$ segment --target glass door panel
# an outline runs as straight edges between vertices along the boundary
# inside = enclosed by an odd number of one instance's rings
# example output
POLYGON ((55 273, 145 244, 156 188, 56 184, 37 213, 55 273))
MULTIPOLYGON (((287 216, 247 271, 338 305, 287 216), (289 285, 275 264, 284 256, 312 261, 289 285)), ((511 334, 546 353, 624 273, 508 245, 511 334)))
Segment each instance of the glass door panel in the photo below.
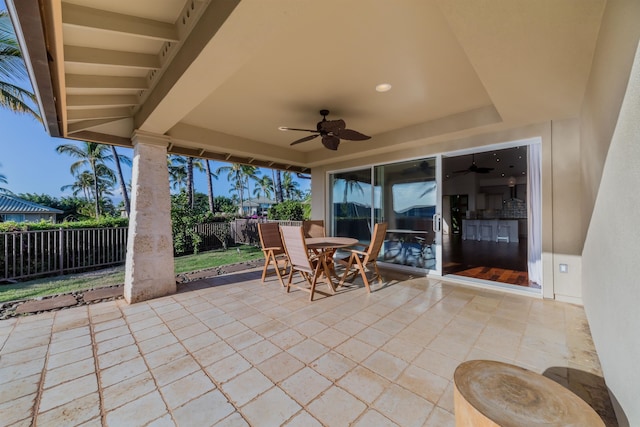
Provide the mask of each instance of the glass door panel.
POLYGON ((371 236, 372 203, 371 168, 331 174, 330 179, 330 206, 332 206, 331 217, 331 232, 333 236, 357 238, 361 242, 365 244, 369 243, 371 236))
POLYGON ((374 167, 374 206, 379 207, 374 214, 375 222, 386 221, 388 225, 388 231, 379 260, 396 265, 433 271, 439 274, 441 265, 439 244, 441 240, 439 234, 441 226, 440 208, 437 174, 437 159, 434 157, 374 167))

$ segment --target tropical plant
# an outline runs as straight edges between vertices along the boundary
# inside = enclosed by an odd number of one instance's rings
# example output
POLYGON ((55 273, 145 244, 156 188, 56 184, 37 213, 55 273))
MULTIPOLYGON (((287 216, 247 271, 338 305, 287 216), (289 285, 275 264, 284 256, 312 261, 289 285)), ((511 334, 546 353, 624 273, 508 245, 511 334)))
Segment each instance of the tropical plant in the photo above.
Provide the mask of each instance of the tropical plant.
MULTIPOLYGON (((9 182, 4 174, 0 174, 0 183, 6 184, 9 182)), ((0 188, 0 194, 9 194, 11 193, 8 189, 1 187, 0 188)))
POLYGON ((31 116, 41 122, 41 118, 36 110, 37 101, 34 94, 20 86, 21 83, 29 81, 26 69, 9 15, 6 10, 0 12, 0 107, 10 110, 14 112, 31 116))
POLYGON ((130 158, 126 156, 118 154, 116 150, 115 146, 111 145, 112 154, 116 167, 116 171, 121 192, 123 199, 124 208, 128 216, 130 212, 130 206, 129 195, 126 183, 123 176, 121 165, 122 162, 126 165, 131 166, 132 163, 130 158))
POLYGON ((169 174, 169 179, 171 184, 171 188, 175 190, 175 189, 180 190, 187 186, 187 175, 186 158, 178 155, 170 155, 167 159, 168 168, 169 174))
POLYGON ((206 159, 205 162, 205 166, 207 177, 208 191, 209 209, 212 214, 215 214, 216 210, 215 209, 215 201, 213 187, 213 179, 218 179, 218 175, 212 172, 211 173, 210 160, 206 159))
POLYGON ((273 190, 273 183, 272 179, 265 175, 255 181, 253 193, 255 197, 259 197, 263 196, 268 199, 271 198, 271 193, 273 190))
MULTIPOLYGON (((92 192, 96 218, 100 217, 100 208, 102 195, 111 194, 109 190, 115 183, 116 177, 113 171, 106 166, 106 162, 115 161, 114 155, 108 153, 110 150, 107 145, 90 142, 83 142, 78 145, 74 144, 64 144, 57 147, 56 151, 62 154, 66 154, 79 159, 71 165, 70 170, 74 176, 82 172, 82 167, 88 167, 89 171, 92 175, 92 179, 93 188, 92 192)), ((118 154, 120 161, 130 162, 130 158, 118 154)))
POLYGON ((271 170, 274 175, 276 202, 281 203, 284 201, 282 185, 281 172, 280 170, 271 170))
POLYGON ((283 173, 282 184, 282 190, 284 193, 286 199, 291 200, 295 200, 301 198, 302 194, 298 187, 299 187, 299 183, 293 180, 293 176, 291 172, 287 171, 283 173))
POLYGON ((232 184, 232 188, 237 192, 239 199, 239 210, 240 214, 244 214, 244 191, 248 189, 248 184, 249 180, 257 180, 259 171, 253 166, 234 163, 229 166, 221 166, 215 171, 218 175, 223 172, 227 172, 227 180, 232 184))
POLYGON ((201 172, 205 170, 202 161, 199 159, 195 159, 192 157, 187 157, 187 193, 190 206, 193 207, 194 203, 195 188, 193 171, 195 169, 201 172))
POLYGON ((268 219, 279 220, 300 221, 304 219, 304 211, 301 202, 288 200, 281 203, 274 205, 268 209, 268 219))
POLYGON ((198 214, 189 204, 186 190, 176 195, 172 196, 171 205, 171 213, 174 251, 175 255, 180 255, 192 252, 197 254, 201 238, 197 232, 195 226, 201 222, 202 215, 198 214))

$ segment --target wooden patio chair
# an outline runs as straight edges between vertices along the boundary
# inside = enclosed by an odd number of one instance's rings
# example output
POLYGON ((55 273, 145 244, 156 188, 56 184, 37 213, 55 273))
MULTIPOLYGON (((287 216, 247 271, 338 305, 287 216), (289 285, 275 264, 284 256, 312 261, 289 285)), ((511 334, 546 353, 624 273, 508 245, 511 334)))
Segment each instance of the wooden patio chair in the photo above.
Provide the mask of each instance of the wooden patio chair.
POLYGON ((288 281, 286 287, 289 293, 291 285, 310 294, 309 301, 313 301, 317 281, 323 269, 321 255, 310 253, 306 246, 303 227, 289 226, 281 226, 280 230, 288 258, 291 265, 288 281), (294 272, 298 272, 303 278, 310 287, 298 285, 292 283, 294 272))
POLYGON ((289 263, 281 237, 278 223, 258 223, 258 230, 262 249, 265 259, 262 276, 262 282, 264 283, 267 273, 269 265, 273 265, 276 274, 282 286, 285 286, 282 275, 285 274, 289 263))
POLYGON ((304 238, 326 237, 325 231, 324 220, 305 220, 303 222, 304 238))
POLYGON ((368 292, 370 293, 370 283, 366 273, 369 269, 369 265, 373 267, 374 274, 371 280, 378 279, 380 284, 383 282, 377 266, 377 258, 385 238, 387 227, 387 223, 376 223, 373 230, 370 245, 359 244, 364 250, 350 249, 351 255, 340 262, 344 264, 346 259, 346 267, 339 285, 343 285, 346 279, 351 275, 354 279, 359 271, 368 292), (352 267, 356 269, 351 272, 352 267))

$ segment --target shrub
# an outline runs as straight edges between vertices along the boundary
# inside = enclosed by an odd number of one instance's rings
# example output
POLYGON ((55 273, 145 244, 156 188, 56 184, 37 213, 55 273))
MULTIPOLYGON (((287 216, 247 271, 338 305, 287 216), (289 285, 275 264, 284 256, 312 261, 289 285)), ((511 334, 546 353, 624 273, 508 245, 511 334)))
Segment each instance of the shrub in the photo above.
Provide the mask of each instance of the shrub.
POLYGON ((278 204, 274 205, 269 209, 268 214, 268 218, 274 220, 278 220, 301 221, 304 219, 304 211, 301 202, 288 200, 278 204))

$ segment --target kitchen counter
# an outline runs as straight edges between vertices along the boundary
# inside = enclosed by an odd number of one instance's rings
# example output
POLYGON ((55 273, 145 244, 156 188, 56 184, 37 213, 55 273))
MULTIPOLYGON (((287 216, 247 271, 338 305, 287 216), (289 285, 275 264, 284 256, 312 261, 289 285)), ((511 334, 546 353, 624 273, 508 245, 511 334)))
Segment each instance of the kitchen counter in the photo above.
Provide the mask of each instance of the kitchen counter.
POLYGON ((518 219, 462 219, 462 240, 469 240, 503 242, 510 243, 519 242, 519 234, 518 219))

